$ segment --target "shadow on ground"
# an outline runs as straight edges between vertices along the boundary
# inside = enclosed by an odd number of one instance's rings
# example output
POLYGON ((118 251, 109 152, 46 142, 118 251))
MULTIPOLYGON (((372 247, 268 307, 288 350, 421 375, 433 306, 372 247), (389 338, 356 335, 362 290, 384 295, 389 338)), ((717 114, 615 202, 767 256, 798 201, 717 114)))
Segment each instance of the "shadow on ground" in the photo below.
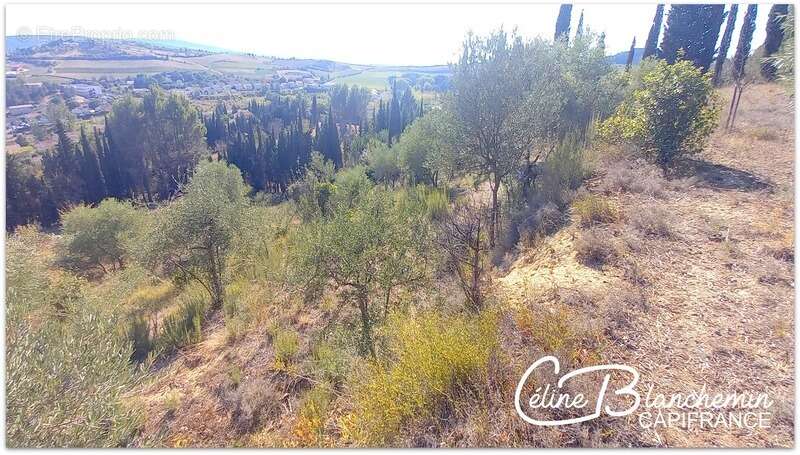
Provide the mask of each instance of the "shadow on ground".
POLYGON ((765 190, 771 190, 774 185, 770 182, 752 173, 745 171, 732 168, 724 165, 712 163, 704 160, 687 159, 675 164, 674 173, 673 177, 684 178, 693 177, 697 179, 696 186, 725 190, 754 191, 765 190))

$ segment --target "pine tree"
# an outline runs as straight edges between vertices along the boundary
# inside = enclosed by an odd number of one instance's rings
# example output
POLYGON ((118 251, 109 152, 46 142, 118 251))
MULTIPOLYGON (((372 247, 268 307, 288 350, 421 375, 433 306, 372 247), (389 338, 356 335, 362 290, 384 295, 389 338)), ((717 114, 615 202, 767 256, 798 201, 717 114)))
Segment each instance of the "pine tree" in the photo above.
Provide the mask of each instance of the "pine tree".
POLYGON ((727 59, 727 55, 730 47, 735 26, 736 19, 738 12, 738 4, 732 4, 727 14, 727 18, 726 25, 716 58, 713 77, 713 82, 715 85, 719 85, 724 64, 727 59))
POLYGON ((664 4, 658 4, 656 10, 655 14, 642 55, 642 60, 651 56, 658 57, 658 41, 662 25, 664 8, 664 4))
POLYGON ((560 7, 556 23, 554 38, 554 41, 563 40, 568 40, 570 27, 572 4, 562 4, 560 7))
POLYGON ((626 71, 629 71, 633 63, 635 50, 636 42, 636 37, 634 36, 628 55, 626 63, 626 71))
POLYGON ((770 9, 766 27, 766 38, 764 44, 764 59, 762 63, 761 70, 762 75, 769 81, 775 80, 777 73, 777 69, 773 61, 767 57, 769 57, 779 50, 784 37, 784 32, 782 23, 785 17, 788 13, 788 4, 774 4, 770 9))
POLYGON ((744 18, 744 22, 741 28, 736 52, 733 61, 732 73, 733 79, 737 81, 741 80, 744 76, 745 65, 750 52, 753 33, 754 32, 758 6, 755 4, 749 4, 744 18))

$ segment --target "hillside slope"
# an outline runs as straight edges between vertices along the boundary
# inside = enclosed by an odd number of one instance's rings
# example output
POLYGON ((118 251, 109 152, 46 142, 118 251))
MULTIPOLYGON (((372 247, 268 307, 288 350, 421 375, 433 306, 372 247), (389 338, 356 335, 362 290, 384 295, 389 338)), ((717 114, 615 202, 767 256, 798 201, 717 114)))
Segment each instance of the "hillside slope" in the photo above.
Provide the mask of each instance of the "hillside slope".
MULTIPOLYGON (((768 84, 748 88, 742 99, 735 131, 728 133, 719 127, 703 154, 685 163, 671 180, 663 180, 656 171, 624 160, 601 166, 597 177, 587 184, 591 194, 608 199, 619 211, 619 220, 593 229, 608 233, 615 257, 601 267, 584 266, 576 257, 577 244, 586 232, 576 221, 537 248, 525 251, 499 283, 509 299, 535 299, 542 290, 557 289, 562 295, 579 294, 563 300, 602 323, 610 342, 602 353, 604 362, 628 364, 640 370, 643 393, 649 383, 660 393, 687 393, 705 386, 709 392, 766 391, 773 401, 771 428, 751 431, 721 429, 692 431, 671 428, 664 431, 644 430, 632 444, 681 447, 750 446, 793 446, 794 391, 793 337, 794 267, 793 194, 794 142, 793 106, 780 88, 768 84)), ((722 103, 729 103, 731 90, 721 90, 722 103)))

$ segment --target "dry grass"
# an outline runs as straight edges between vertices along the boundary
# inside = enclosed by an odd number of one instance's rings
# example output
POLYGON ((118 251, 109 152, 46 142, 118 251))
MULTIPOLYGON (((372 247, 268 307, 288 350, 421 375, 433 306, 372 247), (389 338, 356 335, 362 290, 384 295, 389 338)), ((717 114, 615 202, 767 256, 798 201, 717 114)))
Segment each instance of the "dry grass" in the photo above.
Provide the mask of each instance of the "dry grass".
POLYGON ((601 229, 593 228, 581 233, 575 243, 576 257, 584 264, 594 267, 600 267, 610 262, 614 259, 619 256, 619 245, 612 235, 601 229))
MULTIPOLYGON (((603 360, 635 366, 642 376, 642 380, 667 393, 695 391, 705 384, 708 390, 724 393, 754 388, 766 389, 776 404, 770 429, 741 430, 720 428, 689 431, 679 428, 642 430, 636 421, 603 421, 600 434, 592 431, 554 434, 543 431, 527 437, 531 444, 596 446, 624 444, 676 447, 791 447, 794 443, 793 404, 794 400, 793 321, 794 278, 793 201, 794 175, 793 109, 786 95, 776 85, 755 85, 744 92, 735 132, 716 131, 706 151, 696 158, 698 174, 684 173, 669 181, 642 163, 620 160, 588 188, 606 195, 619 207, 624 207, 632 229, 610 225, 627 249, 601 269, 572 260, 565 249, 605 252, 612 248, 595 248, 597 233, 587 238, 572 224, 533 251, 523 251, 507 275, 498 281, 510 300, 551 287, 591 292, 570 292, 569 304, 585 313, 601 315, 608 343, 602 351, 603 360)), ((722 104, 730 97, 730 89, 724 89, 722 104)))

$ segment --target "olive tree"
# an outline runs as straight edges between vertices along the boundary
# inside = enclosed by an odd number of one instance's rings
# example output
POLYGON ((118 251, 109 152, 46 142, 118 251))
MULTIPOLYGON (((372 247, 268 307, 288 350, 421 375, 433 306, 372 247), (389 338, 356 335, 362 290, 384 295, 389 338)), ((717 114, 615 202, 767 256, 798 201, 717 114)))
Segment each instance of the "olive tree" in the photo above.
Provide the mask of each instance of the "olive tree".
POLYGON ((503 180, 518 169, 526 156, 530 154, 536 142, 554 131, 552 126, 564 104, 559 87, 562 83, 557 63, 556 47, 540 40, 527 42, 514 33, 510 37, 501 29, 485 38, 469 35, 464 43, 462 57, 453 67, 452 89, 444 104, 450 123, 448 136, 454 151, 454 158, 462 171, 474 173, 488 180, 491 193, 489 233, 490 244, 494 245, 499 222, 499 210, 498 193, 503 180))
POLYGON ((426 246, 427 230, 422 211, 414 206, 397 202, 392 194, 373 186, 357 198, 351 200, 353 205, 344 200, 336 204, 330 217, 318 219, 303 228, 297 236, 292 264, 297 268, 295 272, 310 289, 319 291, 328 286, 344 291, 344 295, 358 307, 361 321, 361 333, 363 350, 375 357, 375 352, 372 334, 375 321, 380 313, 374 308, 377 296, 381 296, 384 303, 383 313, 386 314, 391 290, 398 286, 409 285, 424 279, 426 272, 426 246))
POLYGON ((241 218, 249 204, 247 197, 248 189, 236 167, 220 162, 206 162, 199 166, 189 182, 183 189, 183 196, 158 211, 142 242, 141 253, 142 261, 152 269, 186 280, 192 280, 200 284, 210 295, 213 309, 218 309, 222 306, 224 291, 223 283, 229 251, 242 226, 241 218))
POLYGON ((131 347, 120 328, 122 313, 114 303, 87 291, 84 281, 70 274, 50 268, 47 255, 40 254, 47 248, 48 238, 31 227, 22 227, 6 239, 6 291, 5 295, 6 375, 6 445, 13 448, 92 447, 117 447, 125 445, 134 434, 139 423, 135 410, 123 403, 124 396, 136 383, 137 377, 129 362, 131 347))
POLYGON ((124 267, 128 254, 126 244, 137 228, 142 218, 143 214, 136 210, 130 203, 117 201, 113 199, 106 199, 94 208, 82 204, 62 214, 62 235, 59 242, 60 261, 64 265, 79 272, 86 272, 98 269, 105 273, 124 267))

